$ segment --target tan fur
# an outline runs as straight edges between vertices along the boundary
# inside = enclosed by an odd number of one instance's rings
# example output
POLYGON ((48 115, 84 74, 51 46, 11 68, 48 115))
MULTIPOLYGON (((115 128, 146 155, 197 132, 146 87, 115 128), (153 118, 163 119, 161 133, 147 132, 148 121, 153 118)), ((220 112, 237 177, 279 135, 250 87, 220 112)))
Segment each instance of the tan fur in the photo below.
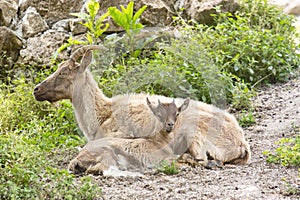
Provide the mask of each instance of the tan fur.
POLYGON ((179 125, 176 126, 179 128, 174 130, 175 137, 174 146, 175 151, 180 155, 186 151, 190 153, 195 159, 206 163, 208 159, 207 153, 214 159, 224 163, 245 164, 249 162, 251 155, 249 145, 245 140, 243 131, 239 126, 234 117, 226 112, 215 108, 211 112, 205 111, 189 112, 191 108, 189 108, 178 120, 179 125))
MULTIPOLYGON (((156 134, 148 138, 123 139, 121 138, 104 138, 88 142, 82 150, 80 151, 78 156, 70 162, 68 169, 73 172, 76 173, 84 172, 98 174, 112 166, 117 167, 122 170, 135 170, 154 167, 158 165, 161 160, 175 158, 172 150, 169 145, 173 137, 172 129, 167 132, 165 129, 167 127, 162 127, 162 129, 156 134)), ((161 112, 161 110, 167 111, 173 109, 168 106, 171 105, 166 103, 157 106, 157 110, 152 111, 157 117, 161 112)), ((178 111, 175 106, 175 112, 168 112, 168 116, 163 117, 162 121, 160 122, 176 120, 176 115, 178 111)))
MULTIPOLYGON (((84 51, 77 51, 84 54, 80 64, 74 62, 79 55, 74 56, 72 59, 61 64, 55 73, 50 76, 43 82, 37 85, 34 91, 35 98, 40 101, 47 100, 51 102, 57 101, 63 99, 70 99, 74 107, 76 116, 79 126, 86 138, 90 141, 105 137, 131 138, 150 137, 154 135, 161 129, 162 125, 153 115, 146 105, 145 98, 148 94, 126 95, 121 95, 110 98, 106 97, 99 88, 92 75, 87 68, 91 60, 91 52, 84 49, 84 51), (57 79, 63 71, 68 74, 63 78, 57 79)), ((213 106, 197 101, 191 101, 188 109, 179 118, 174 132, 176 136, 172 147, 175 152, 182 153, 186 151, 190 152, 196 159, 201 159, 205 160, 207 152, 216 159, 220 160, 225 163, 231 163, 244 164, 249 162, 251 156, 249 146, 244 137, 244 133, 233 116, 228 113, 213 106)), ((163 103, 172 101, 171 98, 156 95, 152 95, 151 100, 156 103, 159 98, 163 103)), ((177 98, 176 103, 181 104, 184 99, 177 98)))

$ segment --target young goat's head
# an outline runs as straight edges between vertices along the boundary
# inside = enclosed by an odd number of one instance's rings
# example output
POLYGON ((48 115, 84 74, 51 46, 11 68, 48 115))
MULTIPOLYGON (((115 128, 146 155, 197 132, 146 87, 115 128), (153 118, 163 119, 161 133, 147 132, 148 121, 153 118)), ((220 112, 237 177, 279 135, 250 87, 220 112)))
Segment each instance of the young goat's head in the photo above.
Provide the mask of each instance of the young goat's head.
POLYGON ((175 123, 179 114, 185 110, 186 110, 188 106, 190 101, 189 98, 186 99, 180 107, 177 107, 174 99, 172 103, 161 103, 159 99, 158 101, 158 105, 156 106, 154 106, 149 100, 147 96, 146 101, 147 99, 147 104, 153 113, 158 119, 158 120, 162 122, 164 126, 163 129, 164 130, 167 132, 171 132, 174 128, 175 123))
POLYGON ((88 46, 82 47, 77 50, 71 55, 69 60, 63 62, 59 65, 57 70, 34 88, 34 95, 36 100, 41 101, 46 101, 53 102, 64 99, 71 99, 74 87, 74 83, 77 78, 85 72, 87 67, 88 67, 92 60, 92 50, 106 50, 106 48, 102 46, 90 45, 92 46, 88 46), (75 62, 82 56, 81 62, 79 63, 75 62))

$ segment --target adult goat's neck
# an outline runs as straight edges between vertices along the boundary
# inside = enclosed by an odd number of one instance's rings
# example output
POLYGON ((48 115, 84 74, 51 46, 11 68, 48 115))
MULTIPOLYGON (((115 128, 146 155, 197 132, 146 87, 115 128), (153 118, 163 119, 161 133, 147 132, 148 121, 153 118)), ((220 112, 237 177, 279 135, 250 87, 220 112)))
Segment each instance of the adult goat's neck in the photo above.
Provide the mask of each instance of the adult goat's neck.
POLYGON ((101 129, 100 127, 103 122, 107 119, 111 117, 111 99, 105 96, 99 88, 90 71, 86 70, 85 72, 77 76, 74 85, 72 100, 72 104, 73 104, 75 111, 76 118, 80 128, 85 136, 89 140, 94 140, 96 136, 98 137, 105 134, 101 133, 101 129))

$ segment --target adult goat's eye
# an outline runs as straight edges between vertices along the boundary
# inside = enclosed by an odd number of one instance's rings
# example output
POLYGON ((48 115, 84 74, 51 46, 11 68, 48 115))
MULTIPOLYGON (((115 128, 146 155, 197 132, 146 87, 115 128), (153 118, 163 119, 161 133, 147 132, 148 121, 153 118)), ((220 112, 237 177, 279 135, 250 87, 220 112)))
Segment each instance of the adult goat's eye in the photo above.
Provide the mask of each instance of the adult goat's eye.
POLYGON ((60 76, 64 77, 68 75, 68 71, 67 70, 63 70, 59 73, 59 77, 60 76))

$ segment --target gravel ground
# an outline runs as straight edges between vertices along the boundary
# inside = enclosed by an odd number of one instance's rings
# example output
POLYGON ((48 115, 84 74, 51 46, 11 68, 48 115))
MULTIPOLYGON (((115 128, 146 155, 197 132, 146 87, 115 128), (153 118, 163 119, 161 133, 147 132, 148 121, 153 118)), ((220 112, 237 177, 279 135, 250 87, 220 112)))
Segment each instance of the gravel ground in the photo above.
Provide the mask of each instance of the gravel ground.
POLYGON ((253 126, 245 129, 245 135, 250 144, 252 153, 252 158, 249 165, 243 166, 226 165, 222 168, 210 170, 202 167, 198 167, 182 166, 179 174, 175 175, 165 175, 161 173, 147 173, 142 176, 134 177, 121 177, 95 176, 103 193, 102 199, 270 199, 274 200, 279 199, 300 199, 300 184, 298 168, 288 168, 273 164, 267 163, 265 157, 262 153, 265 150, 276 149, 274 142, 283 137, 299 134, 300 118, 300 77, 283 84, 279 84, 264 88, 259 92, 257 96, 253 101, 257 118, 257 123, 253 126), (290 187, 297 188, 299 194, 289 194, 290 187))

